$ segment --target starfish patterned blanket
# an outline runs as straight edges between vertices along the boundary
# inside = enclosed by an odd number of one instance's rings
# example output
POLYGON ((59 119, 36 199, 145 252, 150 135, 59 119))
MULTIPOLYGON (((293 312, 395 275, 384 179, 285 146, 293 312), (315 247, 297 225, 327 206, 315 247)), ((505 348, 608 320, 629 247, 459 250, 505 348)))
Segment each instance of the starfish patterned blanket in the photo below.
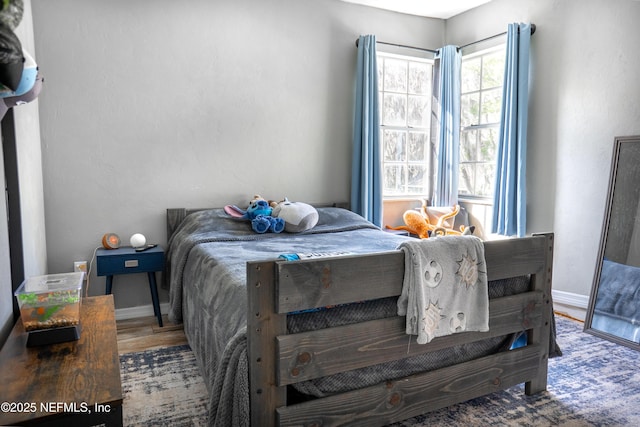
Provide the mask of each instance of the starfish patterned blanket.
POLYGON ((402 293, 398 301, 398 314, 406 317, 406 332, 410 335, 417 335, 417 344, 426 344, 436 337, 464 331, 488 331, 489 305, 487 277, 483 243, 479 238, 472 236, 443 236, 429 239, 415 239, 401 243, 398 247, 405 253, 405 274, 402 293))

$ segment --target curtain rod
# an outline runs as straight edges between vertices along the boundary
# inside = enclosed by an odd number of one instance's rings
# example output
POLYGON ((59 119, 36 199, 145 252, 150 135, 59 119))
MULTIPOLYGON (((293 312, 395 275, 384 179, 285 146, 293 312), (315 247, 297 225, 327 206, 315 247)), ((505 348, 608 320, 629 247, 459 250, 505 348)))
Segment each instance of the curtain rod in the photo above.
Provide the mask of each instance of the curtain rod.
MULTIPOLYGON (((422 51, 433 53, 437 53, 437 50, 430 49, 399 44, 391 43, 382 41, 378 41, 375 43, 381 44, 388 45, 396 47, 405 48, 422 51)), ((462 49, 479 43, 503 36, 507 34, 507 31, 502 33, 498 34, 461 46, 457 49, 462 49)), ((535 24, 531 24, 531 35, 535 34, 536 28, 535 24)), ((359 39, 357 38, 355 43, 357 48, 359 43, 359 39)))

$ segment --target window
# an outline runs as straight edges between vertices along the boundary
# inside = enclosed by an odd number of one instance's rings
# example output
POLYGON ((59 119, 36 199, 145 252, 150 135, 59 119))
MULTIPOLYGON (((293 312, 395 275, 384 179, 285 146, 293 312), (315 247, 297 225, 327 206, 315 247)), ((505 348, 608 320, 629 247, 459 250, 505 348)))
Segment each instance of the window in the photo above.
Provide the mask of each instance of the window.
MULTIPOLYGON (((433 175, 431 154, 431 104, 433 61, 420 58, 379 52, 377 58, 381 129, 380 134, 383 154, 384 198, 405 197, 431 197, 433 175)), ((461 120, 460 143, 459 195, 468 198, 491 198, 493 194, 496 155, 501 111, 505 50, 503 46, 463 57, 461 72, 461 120)))
POLYGON ((491 198, 493 194, 496 154, 500 122, 505 55, 505 47, 499 48, 462 58, 461 105, 460 162, 459 185, 459 196, 470 197, 491 198))
POLYGON ((381 132, 380 133, 383 152, 383 172, 384 178, 383 197, 415 196, 428 196, 431 174, 429 169, 430 143, 430 126, 432 79, 432 62, 424 59, 383 53, 377 53, 381 132))

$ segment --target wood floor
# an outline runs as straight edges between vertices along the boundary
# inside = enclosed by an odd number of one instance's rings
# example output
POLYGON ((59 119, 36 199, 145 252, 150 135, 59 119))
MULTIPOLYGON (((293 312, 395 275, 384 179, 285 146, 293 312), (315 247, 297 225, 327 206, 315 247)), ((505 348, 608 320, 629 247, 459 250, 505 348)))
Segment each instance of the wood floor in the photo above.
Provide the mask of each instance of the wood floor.
POLYGON ((154 316, 116 321, 117 329, 118 354, 122 354, 185 344, 187 343, 182 324, 176 325, 170 323, 163 315, 163 328, 159 327, 154 316))

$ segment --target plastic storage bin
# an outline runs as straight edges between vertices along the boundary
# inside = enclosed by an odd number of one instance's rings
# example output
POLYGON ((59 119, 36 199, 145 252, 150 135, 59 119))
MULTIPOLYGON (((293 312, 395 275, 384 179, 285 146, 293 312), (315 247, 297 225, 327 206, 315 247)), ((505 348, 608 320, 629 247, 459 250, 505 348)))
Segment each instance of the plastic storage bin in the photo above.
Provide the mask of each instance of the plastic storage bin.
POLYGON ((84 272, 75 272, 73 273, 53 274, 31 277, 25 280, 15 292, 25 330, 31 335, 35 332, 50 332, 46 334, 42 334, 36 343, 32 342, 27 344, 37 345, 78 339, 80 332, 80 317, 81 293, 84 276, 84 272))

